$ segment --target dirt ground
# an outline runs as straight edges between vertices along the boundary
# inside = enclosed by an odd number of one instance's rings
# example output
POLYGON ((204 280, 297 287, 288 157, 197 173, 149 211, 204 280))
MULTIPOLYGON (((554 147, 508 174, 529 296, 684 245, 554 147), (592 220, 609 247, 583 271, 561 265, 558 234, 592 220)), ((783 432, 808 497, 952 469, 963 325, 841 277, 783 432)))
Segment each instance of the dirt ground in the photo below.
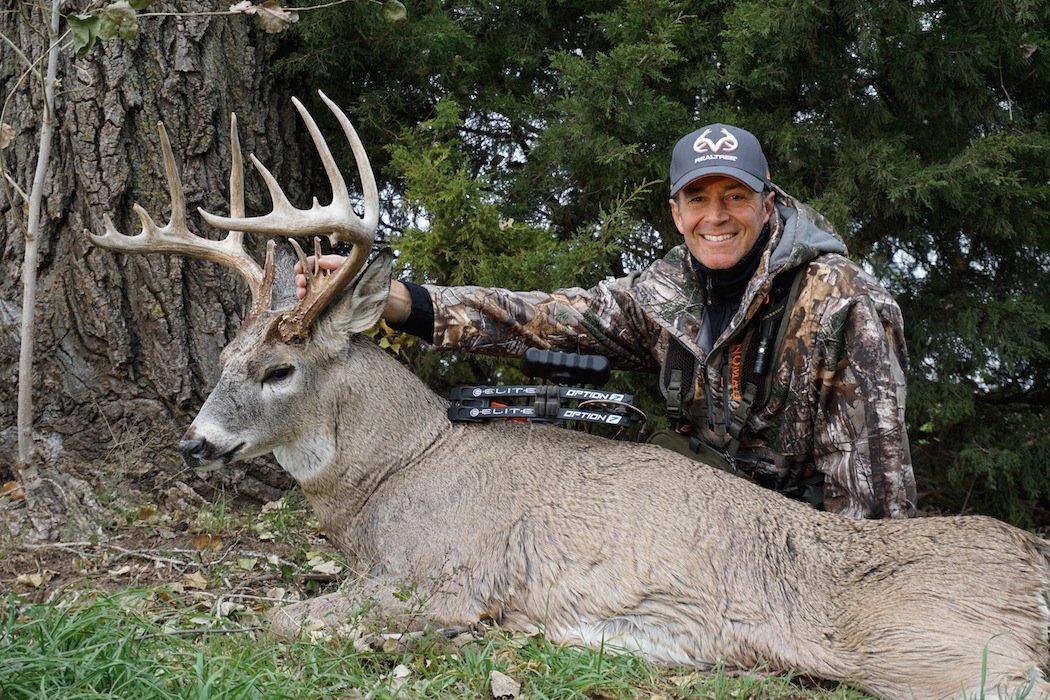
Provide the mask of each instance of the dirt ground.
POLYGON ((27 513, 25 494, 16 482, 0 483, 0 596, 10 592, 26 602, 48 602, 78 591, 112 592, 119 589, 160 587, 216 609, 233 605, 263 608, 279 601, 306 597, 331 590, 345 572, 345 562, 319 529, 300 492, 293 490, 279 500, 262 505, 222 493, 209 502, 180 481, 168 479, 157 488, 158 480, 144 482, 141 477, 97 464, 76 468, 77 476, 92 492, 80 500, 91 502, 92 529, 63 533, 58 541, 40 542, 26 537, 27 513))

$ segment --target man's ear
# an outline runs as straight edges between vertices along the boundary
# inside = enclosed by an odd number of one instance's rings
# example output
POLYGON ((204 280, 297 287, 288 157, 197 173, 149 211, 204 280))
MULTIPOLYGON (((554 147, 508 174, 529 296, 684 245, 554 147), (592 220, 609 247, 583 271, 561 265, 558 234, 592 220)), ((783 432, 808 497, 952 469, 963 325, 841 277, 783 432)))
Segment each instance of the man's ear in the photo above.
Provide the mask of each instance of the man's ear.
POLYGON ((340 299, 326 310, 318 322, 321 337, 344 336, 365 331, 377 323, 381 317, 386 305, 389 294, 394 256, 390 248, 384 248, 370 264, 360 274, 352 286, 343 293, 340 299))
POLYGON ((671 211, 672 218, 676 226, 680 233, 685 234, 682 230, 679 206, 678 197, 678 193, 669 199, 669 203, 671 211))

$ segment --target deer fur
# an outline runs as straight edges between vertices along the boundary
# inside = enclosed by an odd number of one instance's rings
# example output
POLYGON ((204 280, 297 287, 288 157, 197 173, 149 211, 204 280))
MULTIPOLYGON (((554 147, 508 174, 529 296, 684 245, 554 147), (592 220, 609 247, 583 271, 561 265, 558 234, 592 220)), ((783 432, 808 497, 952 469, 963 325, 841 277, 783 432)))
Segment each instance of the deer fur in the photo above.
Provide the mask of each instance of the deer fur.
POLYGON ((716 661, 739 667, 760 665, 848 683, 885 698, 945 698, 1013 692, 1031 683, 1034 697, 1050 693, 1045 677, 1050 623, 1050 543, 988 517, 945 517, 890 521, 853 520, 814 509, 656 446, 618 442, 547 426, 515 423, 451 424, 446 417, 447 403, 360 333, 378 320, 388 294, 391 259, 382 254, 318 321, 309 340, 283 343, 267 330, 278 314, 272 311, 251 320, 222 354, 222 376, 186 435, 189 441, 210 446, 201 461, 242 459, 271 452, 300 485, 324 529, 363 577, 356 590, 302 603, 284 611, 284 626, 348 614, 357 593, 369 596, 392 615, 404 606, 392 592, 410 582, 433 582, 424 618, 438 627, 468 625, 489 617, 511 630, 539 630, 558 643, 635 650, 656 661, 704 667, 716 661), (273 366, 292 366, 292 374, 281 381, 264 380, 273 366))

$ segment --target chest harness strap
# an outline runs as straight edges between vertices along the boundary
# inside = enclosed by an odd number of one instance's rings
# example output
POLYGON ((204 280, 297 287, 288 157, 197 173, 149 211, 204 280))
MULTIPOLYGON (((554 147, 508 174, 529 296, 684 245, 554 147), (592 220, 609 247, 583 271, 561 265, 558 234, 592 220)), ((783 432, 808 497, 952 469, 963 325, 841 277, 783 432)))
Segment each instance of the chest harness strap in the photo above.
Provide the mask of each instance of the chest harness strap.
MULTIPOLYGON (((743 367, 747 368, 746 383, 735 410, 730 417, 728 426, 729 442, 724 451, 708 445, 695 436, 690 441, 695 452, 715 452, 722 456, 730 465, 734 465, 746 424, 753 410, 767 404, 771 390, 771 366, 782 347, 791 311, 797 299, 805 265, 775 281, 768 298, 759 313, 758 331, 748 331, 738 349, 743 367), (789 279, 791 287, 785 292, 784 288, 789 279)), ((671 336, 661 372, 661 383, 666 398, 668 415, 676 419, 681 418, 683 403, 693 390, 696 365, 696 357, 675 338, 671 336)), ((705 402, 710 406, 709 396, 705 402)))

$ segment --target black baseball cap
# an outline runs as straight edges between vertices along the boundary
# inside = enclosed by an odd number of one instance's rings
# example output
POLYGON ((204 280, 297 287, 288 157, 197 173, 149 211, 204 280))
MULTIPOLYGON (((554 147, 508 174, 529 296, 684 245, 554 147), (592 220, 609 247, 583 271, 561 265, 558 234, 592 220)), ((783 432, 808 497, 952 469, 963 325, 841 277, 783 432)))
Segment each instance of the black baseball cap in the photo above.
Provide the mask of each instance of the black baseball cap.
POLYGON ((768 163, 757 138, 746 130, 725 124, 715 123, 701 128, 681 138, 674 147, 670 169, 670 196, 674 197, 683 186, 696 179, 708 175, 723 175, 739 180, 756 192, 761 192, 768 183, 768 163))

